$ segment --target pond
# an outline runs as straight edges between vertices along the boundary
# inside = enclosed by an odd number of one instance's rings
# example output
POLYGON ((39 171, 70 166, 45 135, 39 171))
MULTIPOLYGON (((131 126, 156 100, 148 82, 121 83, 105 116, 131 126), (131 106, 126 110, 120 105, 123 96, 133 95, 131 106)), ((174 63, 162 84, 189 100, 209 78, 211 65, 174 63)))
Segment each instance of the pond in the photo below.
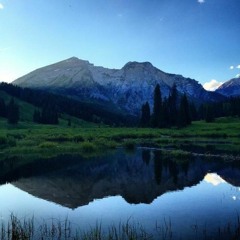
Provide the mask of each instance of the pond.
POLYGON ((71 222, 72 226, 86 230, 99 224, 105 229, 112 225, 118 226, 120 222, 142 225, 145 231, 152 234, 155 239, 205 239, 209 237, 217 239, 226 239, 227 234, 233 233, 239 225, 238 219, 240 207, 240 164, 222 162, 216 159, 210 159, 206 160, 201 157, 177 160, 162 155, 161 151, 150 149, 140 149, 130 152, 120 149, 99 157, 84 159, 77 155, 63 155, 47 160, 41 160, 16 167, 8 171, 2 170, 8 166, 2 164, 0 179, 1 183, 0 190, 0 217, 2 222, 7 222, 11 213, 21 218, 33 217, 39 220, 57 219, 62 220, 67 219, 71 222))

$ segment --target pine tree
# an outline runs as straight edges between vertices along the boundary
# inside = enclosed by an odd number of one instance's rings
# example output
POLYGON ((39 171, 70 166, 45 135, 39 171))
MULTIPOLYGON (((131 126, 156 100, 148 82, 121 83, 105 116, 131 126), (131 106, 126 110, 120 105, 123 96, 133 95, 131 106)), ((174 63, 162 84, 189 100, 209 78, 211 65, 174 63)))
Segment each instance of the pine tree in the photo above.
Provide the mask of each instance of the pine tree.
POLYGON ((13 98, 12 97, 7 107, 7 115, 8 123, 11 124, 17 124, 19 120, 19 106, 15 103, 13 98))
POLYGON ((40 111, 35 109, 33 115, 33 122, 40 123, 41 123, 41 115, 40 111))
POLYGON ((213 109, 210 105, 208 105, 206 106, 206 110, 205 121, 209 123, 210 123, 215 121, 213 109))
MULTIPOLYGON (((165 98, 163 102, 162 109, 163 123, 163 127, 169 127, 171 126, 170 119, 170 110, 169 103, 169 99, 165 98)), ((176 119, 176 116, 175 117, 176 119)))
POLYGON ((145 126, 145 104, 143 104, 141 109, 141 113, 140 126, 143 127, 145 126))
POLYGON ((55 104, 51 102, 51 100, 52 99, 48 100, 45 104, 42 109, 41 118, 41 123, 46 124, 56 124, 60 123, 58 121, 58 113, 57 108, 55 104))
POLYGON ((192 123, 191 122, 189 107, 188 100, 186 94, 184 94, 181 98, 180 105, 178 121, 178 126, 180 127, 184 127, 192 123))
POLYGON ((153 108, 152 123, 152 127, 162 127, 162 100, 160 86, 161 85, 157 84, 154 91, 154 103, 153 108))
POLYGON ((174 83, 171 89, 169 98, 168 99, 169 116, 169 124, 173 126, 177 124, 177 120, 176 116, 178 115, 177 104, 178 93, 177 91, 176 84, 174 83))
POLYGON ((4 117, 4 119, 7 115, 7 112, 6 105, 4 101, 4 99, 0 98, 0 117, 4 117))
POLYGON ((194 103, 191 103, 189 106, 190 112, 190 116, 192 121, 196 121, 198 118, 197 110, 194 103))
POLYGON ((224 102, 222 105, 222 110, 226 116, 231 116, 232 112, 231 103, 227 102, 224 102))
POLYGON ((148 102, 146 102, 146 103, 142 105, 142 109, 141 122, 141 126, 144 127, 148 127, 150 124, 150 107, 148 102))

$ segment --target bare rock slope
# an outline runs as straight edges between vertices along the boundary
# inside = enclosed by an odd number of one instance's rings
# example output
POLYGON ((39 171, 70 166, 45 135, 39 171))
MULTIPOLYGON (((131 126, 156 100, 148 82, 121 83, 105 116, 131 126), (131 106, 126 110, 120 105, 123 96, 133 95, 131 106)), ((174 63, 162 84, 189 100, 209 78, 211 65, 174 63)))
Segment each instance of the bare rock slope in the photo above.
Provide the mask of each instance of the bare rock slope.
POLYGON ((216 91, 217 92, 228 97, 233 96, 233 97, 240 96, 240 77, 236 78, 234 78, 226 82, 219 87, 216 91))
POLYGON ((95 66, 87 61, 81 60, 75 57, 69 59, 41 68, 34 71, 14 81, 13 84, 25 87, 43 89, 67 95, 82 100, 103 102, 105 104, 109 103, 113 104, 118 108, 133 114, 138 115, 140 111, 141 106, 144 102, 149 101, 151 107, 153 104, 153 92, 156 84, 160 84, 162 96, 167 97, 173 84, 176 84, 177 90, 181 93, 186 93, 191 100, 197 102, 212 101, 216 101, 222 98, 220 94, 207 91, 195 80, 178 75, 166 73, 158 69, 148 62, 130 62, 120 69, 109 69, 102 67, 95 66))

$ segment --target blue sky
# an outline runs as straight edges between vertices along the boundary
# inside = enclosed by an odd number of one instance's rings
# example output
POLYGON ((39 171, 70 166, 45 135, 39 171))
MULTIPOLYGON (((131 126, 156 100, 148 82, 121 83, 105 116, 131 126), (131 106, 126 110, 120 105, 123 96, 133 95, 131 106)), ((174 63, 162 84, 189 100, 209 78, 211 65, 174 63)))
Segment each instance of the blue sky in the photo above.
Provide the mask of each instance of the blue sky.
POLYGON ((240 0, 0 0, 0 81, 11 81, 40 67, 75 56, 81 59, 88 60, 95 65, 113 68, 120 68, 129 61, 148 61, 158 68, 166 72, 181 74, 186 77, 191 77, 203 84, 214 79, 216 83, 228 80, 240 73, 240 0))

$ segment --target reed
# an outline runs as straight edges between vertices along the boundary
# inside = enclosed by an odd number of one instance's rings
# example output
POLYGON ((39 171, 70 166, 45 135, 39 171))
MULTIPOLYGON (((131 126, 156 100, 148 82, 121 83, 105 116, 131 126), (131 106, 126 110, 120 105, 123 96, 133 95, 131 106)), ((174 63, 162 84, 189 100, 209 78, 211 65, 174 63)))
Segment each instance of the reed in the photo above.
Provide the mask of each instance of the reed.
MULTIPOLYGON (((0 228, 0 240, 74 240, 156 240, 168 240, 183 239, 175 234, 171 219, 164 219, 163 224, 156 223, 156 225, 153 232, 149 233, 145 229, 141 224, 135 223, 129 219, 125 224, 120 222, 117 226, 115 225, 109 226, 107 229, 102 227, 102 223, 98 223, 93 227, 88 230, 83 231, 80 227, 74 225, 67 219, 62 221, 57 219, 44 220, 40 223, 33 218, 35 217, 20 219, 13 214, 11 214, 8 223, 1 223, 0 228)), ((192 232, 191 239, 206 240, 240 239, 240 218, 238 214, 235 224, 228 222, 224 225, 214 230, 213 229, 209 230, 206 226, 202 228, 196 224, 189 228, 192 232)))

